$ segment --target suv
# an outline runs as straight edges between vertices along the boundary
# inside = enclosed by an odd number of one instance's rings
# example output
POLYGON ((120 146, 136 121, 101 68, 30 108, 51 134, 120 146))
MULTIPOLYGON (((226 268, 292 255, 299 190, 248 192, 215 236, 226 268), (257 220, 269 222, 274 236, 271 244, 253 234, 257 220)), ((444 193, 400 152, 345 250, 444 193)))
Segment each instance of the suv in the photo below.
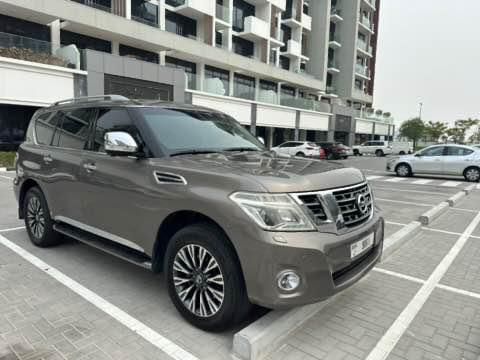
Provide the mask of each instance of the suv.
POLYGON ((315 143, 311 142, 301 141, 289 141, 271 149, 273 151, 278 154, 285 155, 295 156, 300 157, 305 157, 321 159, 326 159, 326 155, 324 150, 315 143))
POLYGON ((360 156, 364 154, 374 154, 378 157, 383 157, 383 156, 392 154, 392 148, 387 141, 369 141, 359 145, 353 146, 353 152, 355 156, 360 156))
POLYGON ((281 158, 266 150, 261 143, 237 122, 227 115, 207 108, 166 103, 134 101, 115 96, 97 97, 60 102, 36 112, 28 128, 26 140, 18 150, 14 188, 19 207, 19 217, 24 219, 29 237, 36 246, 45 247, 60 244, 63 234, 155 272, 164 271, 169 294, 178 311, 190 322, 205 330, 218 331, 231 326, 245 318, 253 303, 270 308, 284 308, 321 301, 355 283, 374 266, 381 256, 383 240, 383 220, 375 206, 370 187, 359 170, 332 163, 300 158, 281 158))

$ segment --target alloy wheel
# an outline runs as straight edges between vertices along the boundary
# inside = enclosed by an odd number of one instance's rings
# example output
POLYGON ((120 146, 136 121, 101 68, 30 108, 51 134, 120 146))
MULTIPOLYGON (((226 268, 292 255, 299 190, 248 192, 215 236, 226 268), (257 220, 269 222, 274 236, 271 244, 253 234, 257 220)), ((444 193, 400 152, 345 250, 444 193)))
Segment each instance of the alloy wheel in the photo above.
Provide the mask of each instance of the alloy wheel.
POLYGON ((410 171, 410 170, 406 165, 402 165, 397 168, 397 174, 402 177, 405 177, 409 175, 410 171))
POLYGON ((43 237, 45 230, 45 217, 43 209, 40 200, 36 197, 32 196, 29 200, 27 206, 27 222, 32 234, 38 239, 40 239, 43 237))
POLYGON ((190 244, 181 248, 176 255, 173 264, 173 281, 177 295, 187 309, 192 313, 198 316, 206 318, 213 316, 221 309, 224 299, 225 292, 224 279, 221 269, 217 261, 210 252, 200 245, 194 244, 190 244))
POLYGON ((465 174, 466 178, 470 181, 474 182, 479 180, 480 178, 480 170, 475 168, 470 168, 472 169, 467 170, 465 174))

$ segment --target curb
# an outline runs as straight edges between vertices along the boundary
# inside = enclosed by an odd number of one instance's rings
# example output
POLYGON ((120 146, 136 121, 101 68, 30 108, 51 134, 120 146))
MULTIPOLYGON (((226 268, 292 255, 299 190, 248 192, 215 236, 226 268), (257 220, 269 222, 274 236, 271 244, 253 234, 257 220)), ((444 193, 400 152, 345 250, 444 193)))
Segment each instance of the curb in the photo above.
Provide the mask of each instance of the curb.
POLYGON ((447 201, 450 207, 452 207, 456 205, 460 199, 467 196, 468 192, 466 190, 459 192, 448 199, 447 201))
POLYGON ((467 195, 474 191, 474 190, 478 189, 477 185, 473 184, 471 185, 470 185, 463 190, 467 195))
POLYGON ((441 203, 431 209, 419 217, 419 221, 424 225, 428 225, 435 219, 447 211, 450 206, 448 202, 441 202, 441 203))
POLYGON ((413 221, 401 229, 384 240, 384 247, 383 251, 382 262, 394 252, 407 241, 419 233, 423 224, 418 221, 413 221))
POLYGON ((235 359, 248 360, 258 360, 263 358, 272 352, 283 343, 286 338, 319 311, 323 309, 335 296, 320 303, 313 304, 300 307, 289 310, 276 310, 272 311, 263 317, 251 324, 234 335, 232 354, 235 359))

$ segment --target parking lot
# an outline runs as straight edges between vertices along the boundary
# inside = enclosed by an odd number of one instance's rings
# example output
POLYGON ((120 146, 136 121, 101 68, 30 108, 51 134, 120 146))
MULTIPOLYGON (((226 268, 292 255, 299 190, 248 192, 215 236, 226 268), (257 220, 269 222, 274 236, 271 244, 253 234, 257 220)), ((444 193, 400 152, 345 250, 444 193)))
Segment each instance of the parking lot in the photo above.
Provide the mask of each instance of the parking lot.
MULTIPOLYGON (((262 312, 258 311, 242 327, 223 333, 206 333, 187 324, 178 314, 168 297, 162 275, 157 275, 72 240, 58 247, 47 249, 36 248, 31 244, 20 220, 16 216, 16 204, 11 188, 13 173, 0 173, 0 360, 25 359, 231 359, 233 338, 243 328, 261 321, 262 312)), ((392 360, 409 359, 480 359, 480 190, 477 185, 471 192, 409 238, 359 283, 336 296, 295 327, 266 357, 271 360, 288 359, 388 359, 392 360)), ((392 236, 428 211, 471 185, 460 178, 398 178, 385 172, 385 158, 360 157, 346 160, 345 164, 361 168, 371 183, 378 206, 382 209, 386 222, 386 237, 392 236)))

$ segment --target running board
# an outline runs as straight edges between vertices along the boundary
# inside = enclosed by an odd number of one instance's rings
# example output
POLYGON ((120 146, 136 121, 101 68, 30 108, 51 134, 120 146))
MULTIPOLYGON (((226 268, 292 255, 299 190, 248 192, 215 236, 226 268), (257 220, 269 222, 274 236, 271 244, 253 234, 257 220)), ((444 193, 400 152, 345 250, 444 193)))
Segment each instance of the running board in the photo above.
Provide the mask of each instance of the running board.
POLYGON ((54 225, 54 230, 64 235, 72 238, 85 244, 134 264, 143 268, 151 270, 152 268, 151 258, 143 253, 138 251, 90 233, 64 223, 58 223, 54 225))

